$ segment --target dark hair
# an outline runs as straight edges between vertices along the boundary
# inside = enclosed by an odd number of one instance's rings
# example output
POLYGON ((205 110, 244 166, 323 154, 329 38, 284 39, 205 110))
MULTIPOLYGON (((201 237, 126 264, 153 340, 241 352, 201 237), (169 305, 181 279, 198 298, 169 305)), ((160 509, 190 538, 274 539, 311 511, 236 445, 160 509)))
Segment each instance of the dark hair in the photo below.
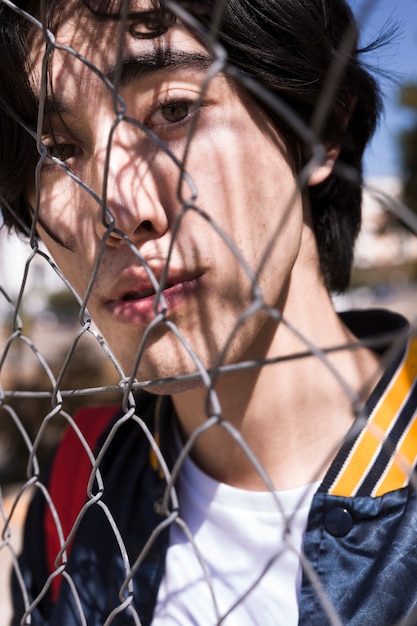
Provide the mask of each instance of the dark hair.
MULTIPOLYGON (((332 96, 332 104, 318 128, 318 139, 325 145, 340 146, 340 153, 333 174, 321 184, 307 189, 310 200, 313 226, 319 253, 322 273, 329 291, 342 291, 349 285, 354 243, 360 227, 362 194, 361 187, 363 152, 376 127, 381 108, 380 94, 376 82, 361 62, 356 22, 346 0, 226 0, 222 18, 219 37, 227 52, 229 63, 240 72, 242 77, 249 76, 281 99, 308 125, 312 121, 329 73, 337 64, 341 65, 340 79, 334 78, 335 92, 332 96), (356 178, 344 175, 345 171, 356 173, 356 178), (350 44, 342 49, 346 40, 347 32, 350 44)), ((25 73, 28 25, 3 4, 0 10, 0 203, 3 209, 4 222, 10 227, 21 228, 15 217, 6 207, 12 207, 23 222, 29 224, 29 211, 24 192, 25 185, 37 159, 35 144, 32 137, 22 128, 22 124, 34 127, 36 107, 25 73)), ((297 130, 256 94, 251 93, 270 117, 283 137, 299 172, 311 156, 297 130)), ((186 9, 204 26, 209 27, 217 0, 180 0, 179 4, 186 9)), ((83 0, 92 11, 116 19, 122 0, 83 0)), ((154 32, 153 36, 169 25, 165 13, 162 28, 154 32)), ((55 0, 51 3, 56 8, 62 5, 62 0, 55 0)), ((37 3, 20 1, 30 9, 37 3)))

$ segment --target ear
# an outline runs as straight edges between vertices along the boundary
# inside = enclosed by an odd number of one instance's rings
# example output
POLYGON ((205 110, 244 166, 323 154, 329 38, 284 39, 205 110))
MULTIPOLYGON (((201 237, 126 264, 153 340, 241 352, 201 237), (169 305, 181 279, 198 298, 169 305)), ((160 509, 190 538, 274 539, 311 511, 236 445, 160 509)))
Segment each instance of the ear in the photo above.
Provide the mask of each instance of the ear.
POLYGON ((330 147, 326 151, 326 156, 324 162, 320 165, 314 168, 310 174, 309 179, 308 185, 311 186, 317 185, 321 183, 329 177, 333 170, 336 161, 339 155, 340 151, 339 147, 330 147))

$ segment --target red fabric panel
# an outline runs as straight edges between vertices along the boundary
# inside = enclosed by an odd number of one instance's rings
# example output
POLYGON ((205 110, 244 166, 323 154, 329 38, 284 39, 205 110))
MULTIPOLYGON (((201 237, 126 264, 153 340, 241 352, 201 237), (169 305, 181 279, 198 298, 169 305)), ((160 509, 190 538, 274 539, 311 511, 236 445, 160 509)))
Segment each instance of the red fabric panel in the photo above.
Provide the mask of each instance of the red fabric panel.
MULTIPOLYGON (((66 430, 53 460, 49 481, 48 490, 57 511, 63 529, 64 539, 68 536, 80 510, 87 500, 87 486, 92 467, 91 462, 83 446, 74 430, 69 426, 66 430)), ((74 419, 84 436, 92 451, 94 452, 98 440, 120 408, 114 405, 88 406, 81 409, 75 414, 74 419)), ((53 572, 55 568, 54 562, 60 549, 60 545, 56 526, 50 508, 46 505, 44 522, 46 555, 49 571, 53 572)), ((53 579, 51 589, 53 602, 57 599, 62 576, 58 576, 53 579)))

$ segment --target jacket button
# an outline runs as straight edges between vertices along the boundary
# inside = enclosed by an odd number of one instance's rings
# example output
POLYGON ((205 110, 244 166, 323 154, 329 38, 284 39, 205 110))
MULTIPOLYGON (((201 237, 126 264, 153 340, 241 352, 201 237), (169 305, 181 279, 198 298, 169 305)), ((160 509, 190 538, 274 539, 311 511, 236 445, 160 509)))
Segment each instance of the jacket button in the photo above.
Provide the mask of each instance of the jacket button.
POLYGON ((351 513, 345 508, 336 507, 326 511, 324 518, 324 524, 327 531, 332 535, 336 537, 345 537, 353 527, 353 519, 351 513))

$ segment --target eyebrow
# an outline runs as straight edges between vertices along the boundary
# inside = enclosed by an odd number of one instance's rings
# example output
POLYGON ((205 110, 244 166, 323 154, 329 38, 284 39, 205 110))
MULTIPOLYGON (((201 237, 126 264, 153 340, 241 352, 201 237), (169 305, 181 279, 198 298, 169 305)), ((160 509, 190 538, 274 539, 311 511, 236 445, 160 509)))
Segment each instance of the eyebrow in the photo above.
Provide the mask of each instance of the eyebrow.
MULTIPOLYGON (((173 70, 187 69, 189 71, 207 71, 213 63, 213 58, 208 54, 196 52, 190 52, 161 47, 155 50, 132 56, 128 56, 123 58, 99 72, 98 76, 103 77, 112 84, 116 84, 119 89, 125 88, 137 81, 155 75, 173 70)), ((73 113, 73 109, 64 97, 52 92, 46 96, 44 109, 46 118, 73 113)))
POLYGON ((177 50, 173 50, 169 48, 157 48, 159 49, 139 55, 124 58, 118 63, 108 69, 104 74, 107 79, 112 83, 118 82, 120 88, 126 87, 136 80, 145 78, 161 72, 172 70, 184 69, 198 71, 207 71, 213 63, 213 58, 207 54, 177 50))

